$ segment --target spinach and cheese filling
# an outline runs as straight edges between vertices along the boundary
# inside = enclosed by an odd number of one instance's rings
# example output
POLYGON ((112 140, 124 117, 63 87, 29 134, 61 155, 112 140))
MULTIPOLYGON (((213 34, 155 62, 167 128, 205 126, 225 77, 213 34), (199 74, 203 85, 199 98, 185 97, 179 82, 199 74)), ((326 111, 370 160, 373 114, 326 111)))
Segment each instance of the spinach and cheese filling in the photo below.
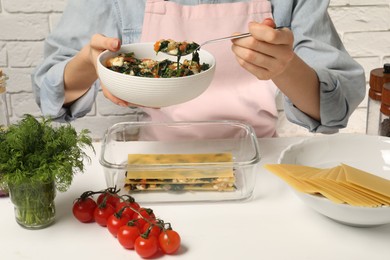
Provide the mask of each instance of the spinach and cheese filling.
POLYGON ((230 183, 228 184, 226 183, 208 184, 155 184, 148 183, 144 184, 130 184, 126 183, 124 187, 129 191, 232 191, 236 190, 235 185, 230 183))
POLYGON ((193 42, 185 42, 187 41, 181 42, 177 42, 171 39, 162 39, 154 43, 154 49, 156 53, 161 52, 176 56, 181 56, 193 53, 193 52, 198 50, 200 46, 197 43, 193 42))
POLYGON ((179 60, 175 62, 167 59, 161 61, 157 61, 152 59, 137 59, 132 51, 131 53, 122 53, 106 61, 106 67, 111 70, 121 73, 133 76, 156 78, 163 78, 182 77, 197 74, 208 69, 209 69, 210 65, 205 63, 200 64, 198 54, 194 54, 192 60, 185 59, 181 64, 179 60))
POLYGON ((229 153, 214 153, 209 154, 133 154, 128 156, 128 169, 126 173, 125 188, 130 191, 233 191, 237 189, 235 185, 236 179, 232 161, 232 155, 229 153), (221 167, 195 167, 201 163, 221 164, 221 167), (163 166, 169 166, 168 168, 163 166))

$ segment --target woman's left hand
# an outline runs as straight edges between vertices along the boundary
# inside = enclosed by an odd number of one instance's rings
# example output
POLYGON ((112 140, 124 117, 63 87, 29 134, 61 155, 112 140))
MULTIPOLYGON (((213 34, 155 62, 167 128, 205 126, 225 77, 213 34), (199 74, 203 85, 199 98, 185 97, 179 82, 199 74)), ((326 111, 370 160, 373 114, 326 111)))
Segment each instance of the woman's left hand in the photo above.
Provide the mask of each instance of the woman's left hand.
POLYGON ((288 28, 275 29, 275 22, 271 19, 265 19, 262 23, 252 22, 249 25, 249 31, 252 36, 233 40, 232 50, 234 53, 240 65, 259 79, 264 80, 272 79, 285 71, 294 57, 293 44, 294 39, 293 34, 288 28))

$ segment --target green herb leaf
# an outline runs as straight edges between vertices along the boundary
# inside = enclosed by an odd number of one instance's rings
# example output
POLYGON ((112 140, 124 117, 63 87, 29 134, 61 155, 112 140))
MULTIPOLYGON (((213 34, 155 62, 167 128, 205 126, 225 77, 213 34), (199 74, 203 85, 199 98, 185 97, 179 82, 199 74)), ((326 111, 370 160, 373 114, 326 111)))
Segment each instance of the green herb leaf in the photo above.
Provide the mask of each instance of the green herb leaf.
POLYGON ((17 185, 27 181, 34 182, 43 182, 54 181, 57 189, 60 191, 66 191, 71 184, 74 174, 84 171, 84 159, 90 159, 85 152, 84 148, 89 147, 93 149, 91 137, 88 135, 89 131, 85 129, 79 133, 69 124, 63 124, 58 127, 53 127, 51 119, 42 117, 38 120, 31 115, 25 115, 25 117, 17 123, 12 125, 7 129, 0 130, 0 187, 6 188, 10 185, 17 185))

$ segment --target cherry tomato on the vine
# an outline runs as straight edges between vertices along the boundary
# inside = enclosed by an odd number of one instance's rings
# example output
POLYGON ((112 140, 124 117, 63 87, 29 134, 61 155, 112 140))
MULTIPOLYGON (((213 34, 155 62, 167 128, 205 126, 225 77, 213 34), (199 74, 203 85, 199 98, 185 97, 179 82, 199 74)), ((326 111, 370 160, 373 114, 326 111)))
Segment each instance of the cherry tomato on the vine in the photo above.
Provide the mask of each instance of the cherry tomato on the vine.
POLYGON ((74 216, 81 222, 86 223, 93 222, 94 220, 94 211, 97 206, 97 203, 91 198, 90 197, 84 198, 81 197, 76 200, 73 205, 72 210, 74 216))
POLYGON ((120 199, 118 195, 114 193, 106 192, 104 192, 99 195, 97 199, 97 204, 100 205, 105 199, 107 204, 111 204, 114 208, 115 209, 120 201, 120 199))
POLYGON ((105 227, 107 225, 107 221, 109 217, 115 213, 115 208, 110 204, 108 204, 102 203, 95 208, 94 213, 94 218, 96 222, 97 223, 101 226, 105 227))
POLYGON ((116 237, 119 229, 122 226, 126 225, 130 220, 130 219, 127 215, 123 215, 116 213, 112 214, 107 220, 107 228, 112 235, 116 237))
POLYGON ((150 257, 157 253, 158 249, 158 242, 156 237, 152 236, 150 236, 146 238, 142 236, 140 236, 135 240, 135 244, 134 246, 135 250, 141 257, 146 258, 150 257))
POLYGON ((145 224, 149 222, 155 222, 156 218, 154 213, 152 209, 148 208, 140 208, 137 213, 134 214, 133 219, 137 220, 136 224, 137 224, 140 229, 142 229, 145 224))
POLYGON ((146 223, 143 227, 142 226, 141 233, 146 233, 150 227, 149 236, 156 236, 154 237, 158 238, 161 232, 161 227, 158 225, 152 223, 152 224, 146 223))
POLYGON ((140 232, 138 227, 136 225, 126 224, 128 225, 121 226, 118 231, 117 236, 117 238, 119 242, 124 248, 129 249, 134 249, 135 240, 140 236, 140 232))
POLYGON ((172 230, 170 223, 164 222, 161 218, 156 218, 155 214, 151 208, 142 207, 136 202, 132 196, 126 195, 118 196, 119 190, 114 187, 96 191, 85 191, 79 198, 74 201, 72 209, 75 218, 84 223, 96 221, 100 226, 106 226, 108 230, 113 236, 117 238, 121 246, 127 249, 134 249, 142 258, 148 258, 158 254, 173 254, 177 252, 181 245, 181 240, 180 236, 176 231, 172 230), (92 197, 99 194, 96 202, 92 197))
POLYGON ((160 249, 166 254, 173 254, 178 251, 179 247, 180 249, 181 240, 180 236, 176 231, 170 229, 163 231, 162 231, 159 236, 158 238, 159 244, 160 249))
POLYGON ((122 201, 123 202, 119 202, 116 207, 116 212, 118 212, 123 209, 123 214, 128 215, 132 219, 135 213, 134 209, 135 210, 138 210, 140 207, 138 203, 134 202, 122 201))

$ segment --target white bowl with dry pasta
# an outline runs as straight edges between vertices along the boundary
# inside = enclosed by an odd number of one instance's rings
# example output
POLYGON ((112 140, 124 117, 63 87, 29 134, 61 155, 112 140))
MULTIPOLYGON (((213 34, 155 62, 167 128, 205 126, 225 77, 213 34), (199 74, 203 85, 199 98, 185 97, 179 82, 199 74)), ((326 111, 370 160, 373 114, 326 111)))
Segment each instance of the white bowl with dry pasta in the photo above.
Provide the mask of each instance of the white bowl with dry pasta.
POLYGON ((340 223, 352 226, 367 227, 390 223, 390 138, 386 137, 357 134, 337 134, 333 135, 312 137, 290 146, 283 151, 278 161, 279 165, 271 166, 280 169, 287 169, 286 175, 281 174, 284 170, 275 172, 291 186, 301 200, 310 207, 321 214, 340 223))
POLYGON ((102 84, 115 96, 126 101, 137 105, 149 107, 164 107, 178 104, 186 102, 195 98, 202 94, 209 86, 214 76, 216 64, 214 56, 205 50, 198 50, 199 62, 193 61, 191 54, 180 58, 179 71, 177 64, 177 57, 160 52, 156 53, 154 49, 154 43, 137 43, 122 45, 121 49, 117 52, 105 51, 98 56, 97 64, 98 74, 102 84))

